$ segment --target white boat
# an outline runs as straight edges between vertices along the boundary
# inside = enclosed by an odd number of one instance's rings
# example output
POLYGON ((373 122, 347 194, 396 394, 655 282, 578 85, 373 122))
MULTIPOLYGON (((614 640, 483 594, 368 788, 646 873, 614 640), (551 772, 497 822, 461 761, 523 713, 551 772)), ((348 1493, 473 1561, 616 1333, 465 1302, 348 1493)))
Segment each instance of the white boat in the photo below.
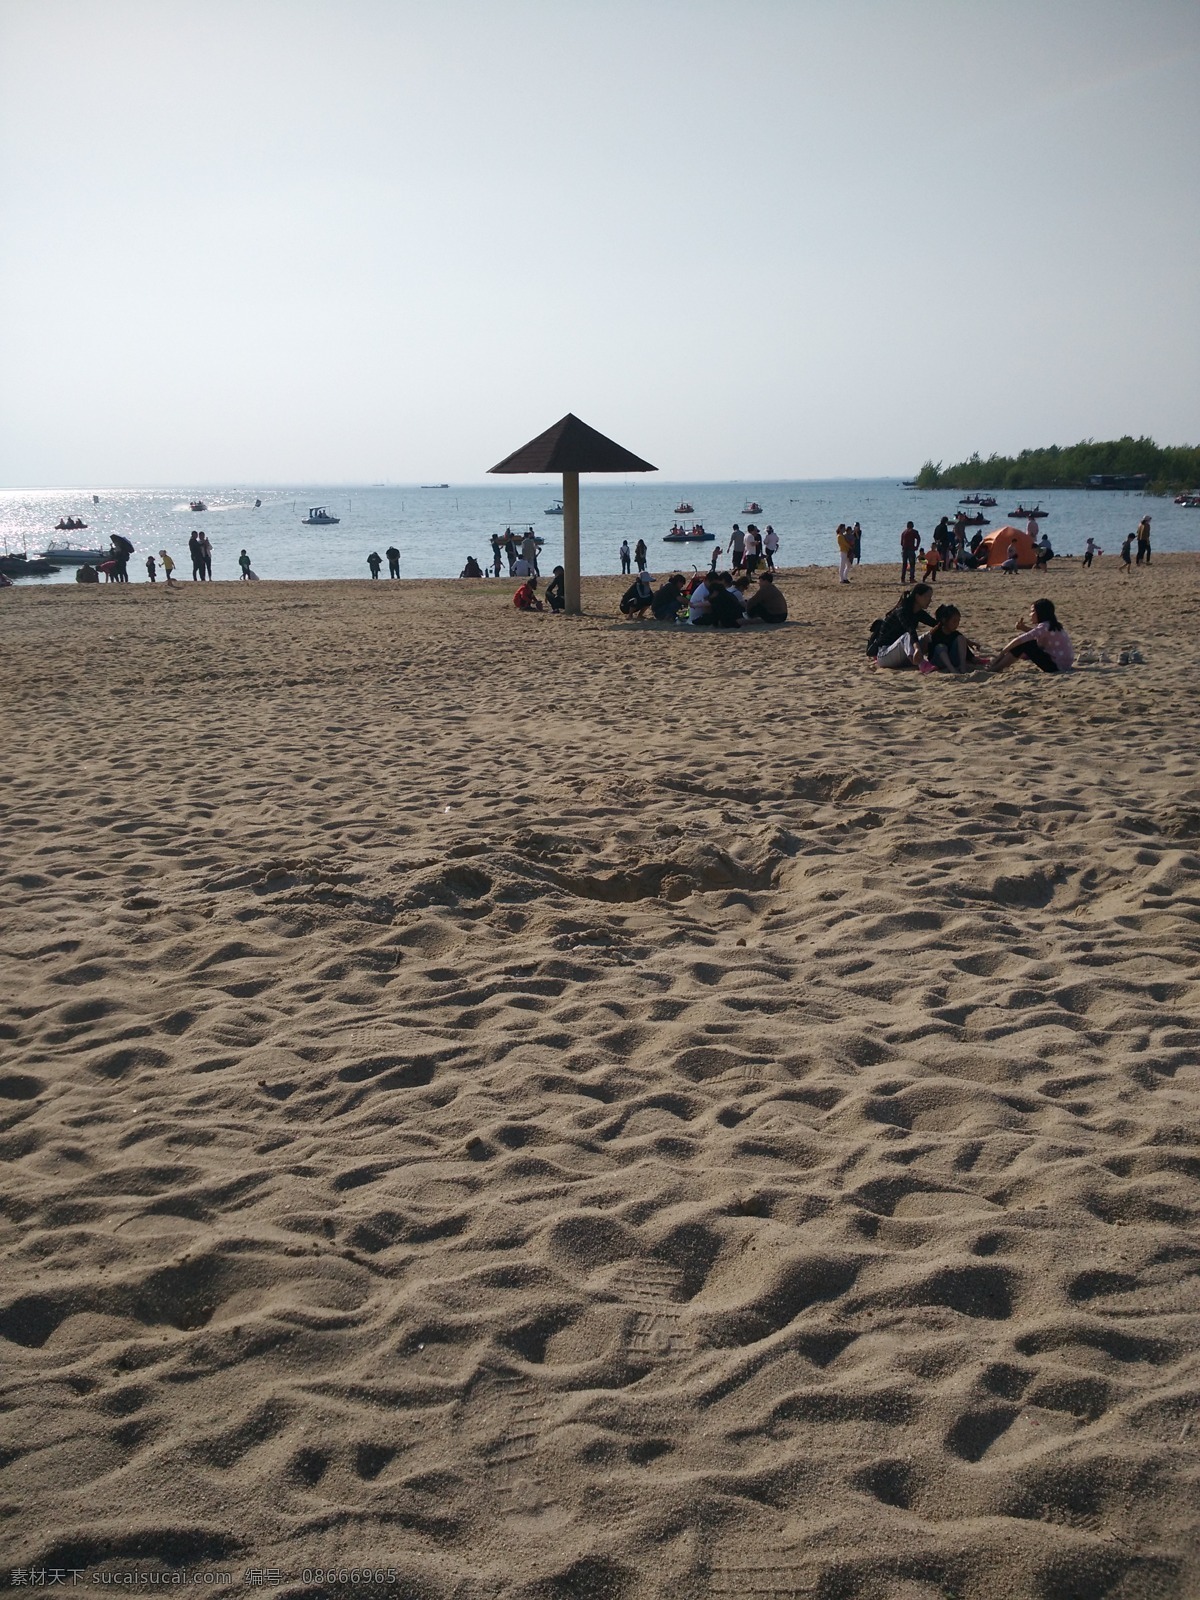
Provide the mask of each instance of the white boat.
POLYGON ((554 516, 561 516, 564 514, 563 509, 563 503, 557 500, 551 507, 545 508, 544 514, 554 516))
POLYGON ((44 553, 42 559, 65 565, 74 565, 93 564, 105 559, 111 555, 113 551, 100 548, 88 549, 66 545, 62 546, 50 546, 44 553))
POLYGON ((329 514, 325 507, 309 508, 308 516, 303 521, 305 525, 325 526, 338 524, 340 519, 329 514))

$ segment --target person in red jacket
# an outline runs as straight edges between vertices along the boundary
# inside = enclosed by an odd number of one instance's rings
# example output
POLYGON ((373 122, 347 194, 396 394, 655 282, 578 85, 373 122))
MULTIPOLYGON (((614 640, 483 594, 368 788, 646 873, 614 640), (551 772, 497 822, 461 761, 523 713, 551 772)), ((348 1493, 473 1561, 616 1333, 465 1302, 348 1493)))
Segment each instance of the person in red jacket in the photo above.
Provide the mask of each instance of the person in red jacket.
POLYGON ((513 604, 517 609, 543 611, 543 603, 536 595, 537 581, 536 577, 530 576, 517 590, 513 598, 513 604))

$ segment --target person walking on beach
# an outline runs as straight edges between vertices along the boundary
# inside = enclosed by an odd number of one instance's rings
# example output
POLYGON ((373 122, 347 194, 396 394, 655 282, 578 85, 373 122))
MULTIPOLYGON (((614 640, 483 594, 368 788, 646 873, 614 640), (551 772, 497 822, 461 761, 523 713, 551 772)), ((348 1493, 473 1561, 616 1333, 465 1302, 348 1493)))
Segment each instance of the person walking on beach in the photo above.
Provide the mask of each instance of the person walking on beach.
POLYGON ((175 563, 166 550, 162 549, 159 554, 163 569, 166 587, 176 587, 173 575, 175 563))
POLYGON ((1136 561, 1137 565, 1149 565, 1151 561, 1151 515, 1145 515, 1138 525, 1136 532, 1137 546, 1136 561))
POLYGON ((498 535, 493 533, 490 539, 493 558, 494 577, 499 578, 501 574, 502 544, 498 535))
POLYGON ((389 568, 389 579, 399 579, 400 575, 399 567, 400 555, 398 548, 393 545, 388 547, 385 553, 389 568))
POLYGON ((836 531, 836 541, 839 554, 839 582, 845 584, 849 582, 849 573, 852 563, 852 537, 845 524, 839 524, 836 531))
POLYGON ((238 564, 240 569, 240 581, 248 581, 251 569, 251 561, 245 548, 243 548, 240 553, 238 560, 238 564))
POLYGON ((639 538, 633 552, 635 564, 639 573, 645 573, 647 566, 647 547, 644 539, 639 538))
POLYGON ((1097 546, 1093 537, 1089 537, 1086 542, 1085 552, 1082 561, 1082 568, 1090 568, 1093 563, 1094 555, 1103 553, 1102 549, 1097 546))
POLYGON ((779 539, 772 525, 768 525, 765 532, 763 545, 767 571, 775 571, 775 562, 774 557, 779 548, 779 539))
POLYGON ((367 563, 369 567, 371 577, 374 581, 379 578, 382 563, 382 559, 377 552, 371 552, 367 558, 367 563))
POLYGON ((623 539, 619 549, 619 555, 621 571, 622 575, 628 575, 631 570, 631 553, 627 538, 623 539))
POLYGON ((1125 538, 1120 550, 1120 565, 1119 569, 1127 578, 1130 574, 1132 565, 1132 549, 1135 537, 1133 533, 1128 533, 1125 538))
POLYGON ((920 543, 920 536, 910 519, 900 537, 902 564, 901 583, 908 581, 916 582, 916 558, 920 543))

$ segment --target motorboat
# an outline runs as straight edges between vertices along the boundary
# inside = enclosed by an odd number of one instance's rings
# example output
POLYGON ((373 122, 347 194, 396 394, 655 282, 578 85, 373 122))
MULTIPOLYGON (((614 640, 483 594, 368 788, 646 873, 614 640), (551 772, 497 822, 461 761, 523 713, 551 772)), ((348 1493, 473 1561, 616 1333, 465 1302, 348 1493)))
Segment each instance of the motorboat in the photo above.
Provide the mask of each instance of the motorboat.
POLYGON ((978 494, 972 494, 962 497, 959 502, 960 505, 968 505, 985 508, 993 508, 998 504, 997 499, 991 496, 982 496, 978 494))
POLYGON ((760 503, 752 500, 748 500, 743 507, 743 515, 758 515, 763 513, 763 509, 760 503))
POLYGON ((676 523, 665 537, 663 542, 678 543, 687 543, 711 541, 715 539, 715 535, 706 531, 702 524, 696 523, 689 530, 676 523))
POLYGON ((59 571, 59 567, 44 557, 29 557, 23 554, 5 554, 0 557, 0 575, 11 578, 27 576, 44 576, 51 575, 59 571))
POLYGON ((1200 490, 1175 495, 1173 504, 1189 508, 1200 508, 1200 490))
POLYGON ((564 514, 562 501, 556 501, 551 507, 545 508, 544 514, 554 516, 561 516, 564 514))
POLYGON ((1032 509, 1027 509, 1020 505, 1016 509, 1008 514, 1009 517, 1017 518, 1022 517, 1028 519, 1041 519, 1047 517, 1048 513, 1039 507, 1032 509))
POLYGON ((326 507, 315 507, 308 510, 308 516, 303 521, 304 525, 326 526, 339 524, 340 519, 328 513, 326 507))
POLYGON ((694 507, 690 502, 682 501, 675 509, 675 515, 694 514, 694 507))
POLYGON ((86 529, 88 525, 80 519, 72 517, 60 518, 59 522, 55 525, 55 531, 81 531, 86 529))
POLYGON ((956 523, 961 519, 964 526, 983 526, 989 524, 990 519, 979 513, 969 516, 964 515, 960 513, 959 516, 953 519, 956 523))
POLYGON ((208 507, 204 500, 192 500, 189 504, 189 508, 191 512, 195 513, 207 511, 208 507))
POLYGON ((60 546, 49 546, 44 553, 42 559, 64 565, 74 565, 95 564, 109 556, 112 551, 99 548, 85 549, 68 543, 60 546))

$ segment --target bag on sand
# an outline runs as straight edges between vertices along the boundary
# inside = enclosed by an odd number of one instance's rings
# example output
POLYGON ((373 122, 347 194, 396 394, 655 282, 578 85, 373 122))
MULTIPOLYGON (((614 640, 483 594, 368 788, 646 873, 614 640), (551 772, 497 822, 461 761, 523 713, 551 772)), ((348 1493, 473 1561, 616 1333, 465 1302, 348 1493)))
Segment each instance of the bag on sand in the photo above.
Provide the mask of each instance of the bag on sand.
POLYGON ((912 634, 906 633, 889 645, 878 651, 875 659, 877 667, 888 668, 904 668, 912 665, 916 647, 912 634))

